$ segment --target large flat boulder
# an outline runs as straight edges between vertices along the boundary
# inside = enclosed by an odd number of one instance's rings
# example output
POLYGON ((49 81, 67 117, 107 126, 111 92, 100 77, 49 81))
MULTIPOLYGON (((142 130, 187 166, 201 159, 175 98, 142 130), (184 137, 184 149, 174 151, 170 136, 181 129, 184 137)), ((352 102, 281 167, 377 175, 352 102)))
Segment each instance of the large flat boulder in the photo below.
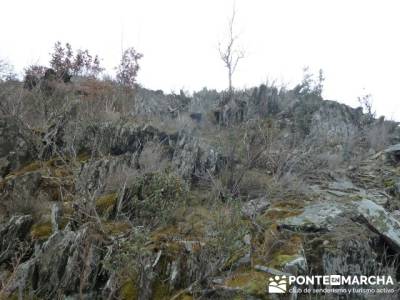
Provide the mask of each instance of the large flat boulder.
POLYGON ((304 210, 300 214, 289 217, 278 221, 279 226, 283 228, 290 229, 294 231, 303 231, 324 232, 333 230, 336 222, 333 220, 345 211, 339 203, 331 203, 323 202, 309 205, 304 207, 304 210))
POLYGON ((400 144, 395 144, 384 150, 384 152, 386 156, 387 161, 388 161, 396 165, 400 163, 400 144))
POLYGON ((392 216, 381 206, 372 201, 367 199, 364 199, 360 201, 355 203, 357 211, 359 212, 361 216, 367 223, 372 230, 376 232, 384 238, 391 245, 398 250, 400 250, 400 222, 398 221, 392 216))

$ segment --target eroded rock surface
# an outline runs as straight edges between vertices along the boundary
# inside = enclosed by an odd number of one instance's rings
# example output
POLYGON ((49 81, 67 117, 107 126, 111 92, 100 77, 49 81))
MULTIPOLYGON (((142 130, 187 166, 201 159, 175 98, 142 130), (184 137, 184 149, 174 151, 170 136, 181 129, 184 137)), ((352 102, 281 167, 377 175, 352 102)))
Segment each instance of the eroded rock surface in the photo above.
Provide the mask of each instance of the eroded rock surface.
MULTIPOLYGON (((380 152, 373 151, 354 166, 324 170, 326 166, 302 173, 297 172, 296 163, 306 164, 318 157, 312 155, 314 141, 323 138, 321 149, 332 147, 333 151, 342 151, 344 141, 354 137, 365 120, 360 110, 327 101, 321 104, 319 98, 298 99, 282 112, 277 113, 279 91, 263 87, 250 93, 236 96, 241 107, 230 107, 232 112, 224 114, 224 122, 214 125, 202 108, 214 109, 220 100, 217 92, 208 93, 214 97, 203 106, 183 94, 165 97, 162 93, 140 90, 136 109, 147 116, 162 116, 161 120, 178 117, 178 113, 193 111, 197 126, 171 131, 161 126, 139 123, 132 119, 107 122, 75 123, 67 118, 61 123, 50 126, 41 136, 47 143, 39 150, 33 134, 13 121, 0 121, 0 204, 3 208, 0 229, 0 298, 67 299, 170 299, 178 300, 201 299, 271 299, 266 289, 271 277, 278 275, 370 275, 383 274, 392 276, 397 289, 399 268, 396 258, 400 250, 400 172, 398 162, 399 144, 380 152), (224 152, 215 145, 214 131, 200 132, 209 120, 214 130, 229 131, 228 125, 249 121, 258 104, 263 106, 259 115, 279 118, 277 122, 266 120, 257 136, 252 139, 250 128, 235 127, 244 138, 224 152), (289 138, 293 128, 301 125, 300 133, 311 145, 303 157, 298 149, 286 154, 284 149, 248 149, 256 138, 268 139, 276 133, 277 140, 289 138), (243 181, 251 186, 242 189, 243 181), (293 187, 298 179, 302 186, 293 187), (285 179, 279 176, 286 169, 285 179)), ((217 136, 220 141, 229 144, 231 135, 217 136)), ((370 299, 369 296, 354 295, 354 299, 370 299)), ((303 299, 301 294, 293 294, 291 299, 303 299)))

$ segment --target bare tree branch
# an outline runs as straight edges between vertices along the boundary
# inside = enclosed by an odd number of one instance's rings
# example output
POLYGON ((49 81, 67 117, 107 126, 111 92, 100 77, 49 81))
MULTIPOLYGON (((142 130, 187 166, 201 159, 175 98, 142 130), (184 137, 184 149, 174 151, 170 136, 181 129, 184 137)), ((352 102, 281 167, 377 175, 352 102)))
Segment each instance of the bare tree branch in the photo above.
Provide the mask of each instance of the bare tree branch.
POLYGON ((234 28, 236 15, 236 10, 234 6, 230 19, 228 23, 228 39, 226 45, 222 45, 220 41, 219 46, 219 51, 220 57, 228 71, 228 91, 231 93, 233 89, 232 78, 236 70, 239 61, 245 57, 245 53, 243 49, 238 49, 236 45, 239 35, 235 34, 234 28))

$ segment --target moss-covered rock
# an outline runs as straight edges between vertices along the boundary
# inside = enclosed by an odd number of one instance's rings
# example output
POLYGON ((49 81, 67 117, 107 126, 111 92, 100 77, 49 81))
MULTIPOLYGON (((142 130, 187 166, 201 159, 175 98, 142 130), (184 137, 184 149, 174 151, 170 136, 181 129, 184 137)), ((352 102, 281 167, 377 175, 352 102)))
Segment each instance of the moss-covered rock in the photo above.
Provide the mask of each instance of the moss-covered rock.
POLYGON ((37 240, 46 240, 52 233, 52 225, 50 221, 44 221, 46 222, 41 222, 33 225, 30 232, 32 239, 37 240))
POLYGON ((296 200, 298 201, 282 201, 274 203, 260 218, 260 222, 265 224, 266 223, 273 223, 279 220, 284 219, 290 217, 296 216, 302 213, 304 209, 304 204, 302 201, 296 200))
POLYGON ((96 199, 96 204, 95 202, 97 212, 101 215, 109 214, 116 204, 117 203, 118 195, 118 194, 114 192, 115 193, 109 193, 101 196, 96 199))
POLYGON ((245 294, 257 297, 264 299, 267 295, 267 287, 269 276, 265 273, 253 270, 249 270, 245 271, 240 271, 236 272, 227 278, 224 284, 225 285, 232 288, 238 288, 245 294))
POLYGON ((138 292, 136 285, 136 283, 132 280, 127 280, 122 286, 120 290, 120 294, 121 300, 137 300, 139 295, 138 292))
POLYGON ((102 224, 106 233, 107 234, 113 236, 117 236, 122 234, 126 234, 132 227, 130 223, 119 221, 107 221, 109 222, 105 222, 102 224))

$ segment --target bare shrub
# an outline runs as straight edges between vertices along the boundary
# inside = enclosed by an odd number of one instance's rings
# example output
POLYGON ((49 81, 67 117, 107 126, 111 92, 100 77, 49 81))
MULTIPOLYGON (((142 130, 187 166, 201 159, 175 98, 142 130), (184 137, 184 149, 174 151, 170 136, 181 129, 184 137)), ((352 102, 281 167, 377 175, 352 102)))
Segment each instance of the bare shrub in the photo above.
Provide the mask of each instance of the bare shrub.
POLYGON ((121 84, 127 87, 134 88, 136 81, 137 74, 140 68, 139 61, 143 56, 142 54, 138 52, 132 47, 127 49, 123 52, 119 66, 117 68, 117 81, 121 84))
POLYGON ((236 10, 237 9, 233 8, 232 14, 229 20, 228 25, 228 35, 226 43, 223 47, 221 43, 219 45, 219 51, 220 57, 224 64, 227 69, 228 75, 228 91, 230 95, 233 91, 232 78, 237 68, 239 61, 245 57, 244 51, 237 48, 237 42, 238 36, 235 32, 234 29, 236 14, 236 10))
POLYGON ((14 71, 14 67, 9 63, 6 61, 2 59, 0 59, 0 83, 4 81, 9 81, 16 80, 17 76, 14 71))
POLYGON ((84 120, 93 120, 91 121, 100 120, 117 120, 124 111, 123 98, 121 98, 117 86, 111 81, 102 81, 91 78, 81 78, 75 82, 75 89, 79 96, 78 118, 84 120))
POLYGON ((25 102, 25 98, 27 93, 23 90, 21 88, 18 84, 13 84, 9 82, 0 83, 0 115, 5 116, 21 117, 26 111, 27 106, 25 102))
MULTIPOLYGON (((15 289, 14 285, 17 278, 19 269, 24 262, 25 262, 26 258, 30 254, 32 250, 31 245, 27 242, 19 242, 16 249, 10 265, 10 269, 5 272, 3 270, 0 280, 0 299, 8 299, 13 298, 10 291, 15 289)), ((25 295, 22 289, 18 289, 18 298, 22 299, 25 295)))
POLYGON ((371 94, 366 94, 359 97, 358 96, 358 101, 362 108, 365 115, 366 116, 365 121, 366 124, 370 124, 375 119, 376 115, 376 113, 373 107, 373 99, 371 94))
POLYGON ((382 150, 391 144, 391 140, 393 136, 393 133, 396 125, 390 122, 378 121, 366 131, 366 139, 369 146, 371 148, 375 151, 380 151, 382 150))

